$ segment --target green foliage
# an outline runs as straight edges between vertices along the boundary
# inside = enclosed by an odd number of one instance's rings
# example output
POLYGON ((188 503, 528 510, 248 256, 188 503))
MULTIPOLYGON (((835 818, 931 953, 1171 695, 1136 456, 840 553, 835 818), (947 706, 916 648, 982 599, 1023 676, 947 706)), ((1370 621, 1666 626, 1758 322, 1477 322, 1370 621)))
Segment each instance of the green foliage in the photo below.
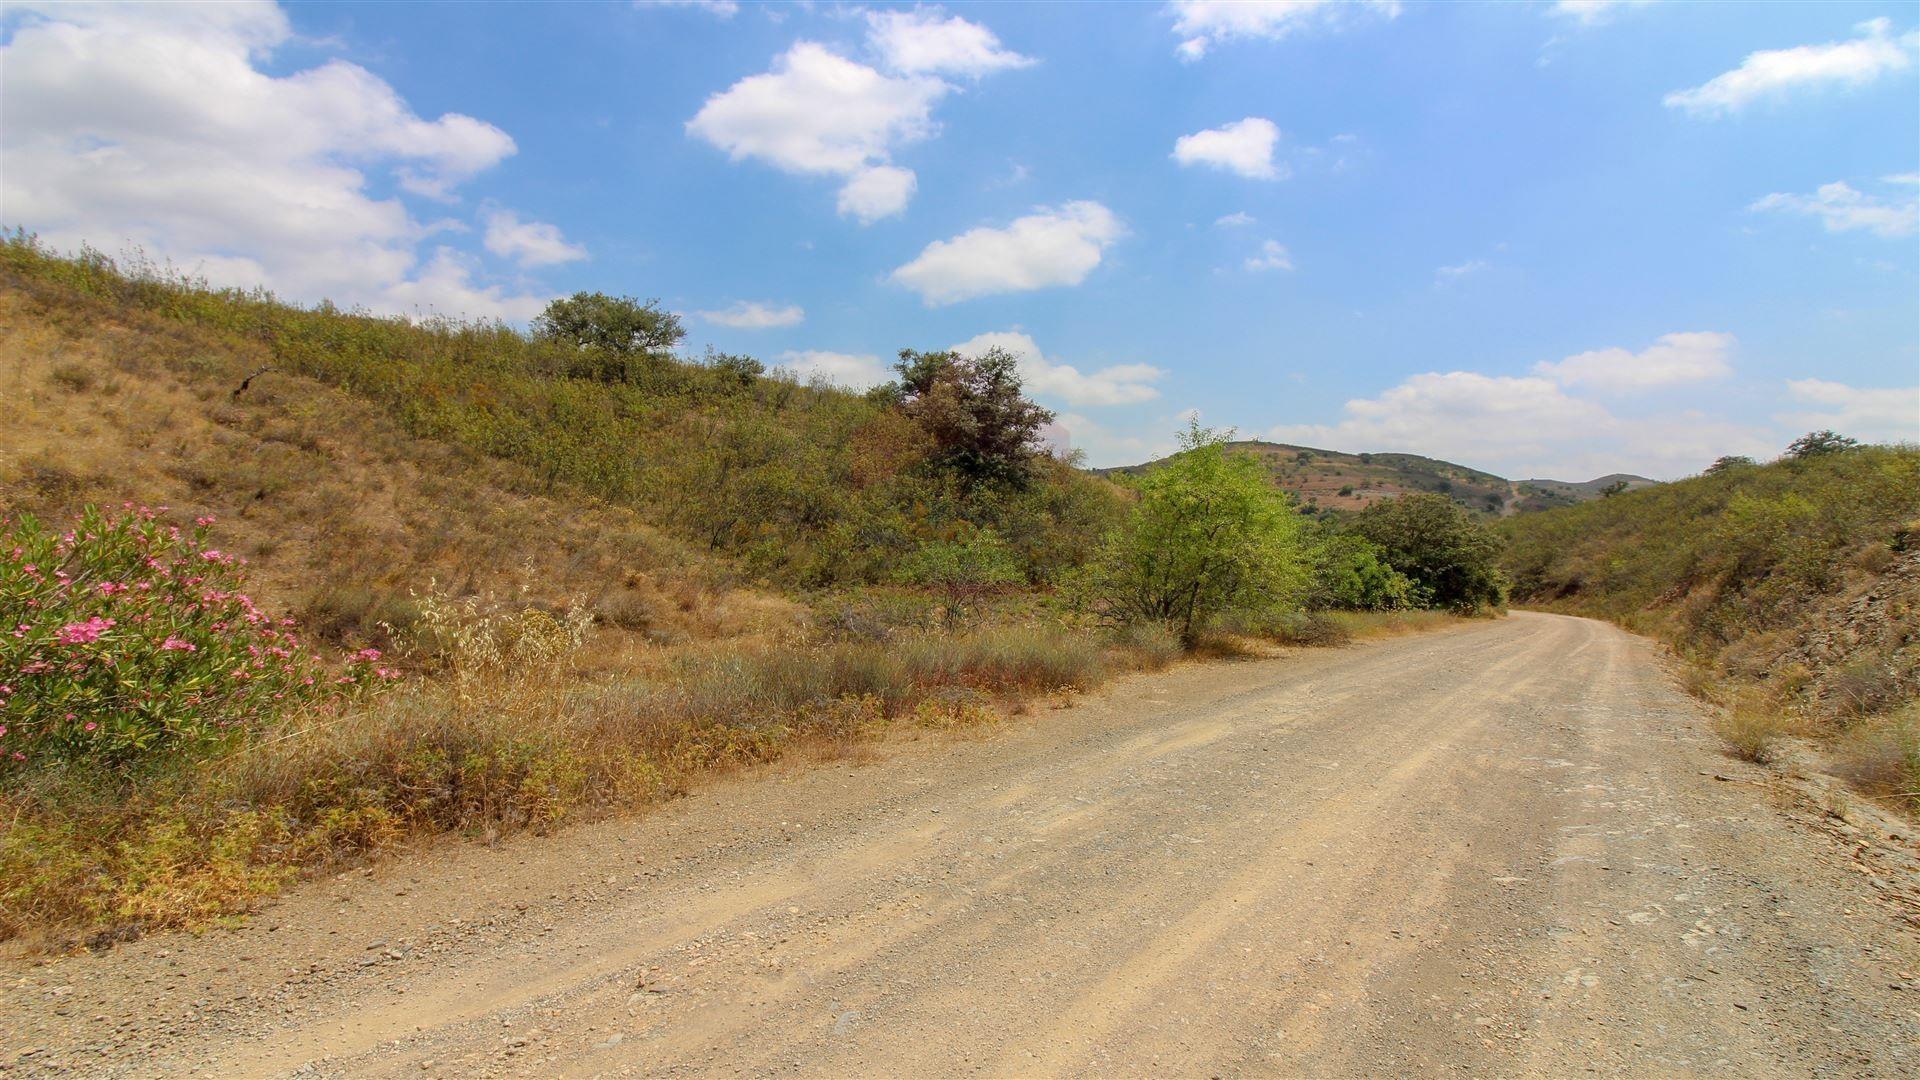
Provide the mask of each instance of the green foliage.
POLYGON ((1302 523, 1288 496, 1272 486, 1257 459, 1225 450, 1230 435, 1201 429, 1196 422, 1181 437, 1182 451, 1138 480, 1139 501, 1122 524, 1111 532, 1089 568, 1085 586, 1106 616, 1120 622, 1159 622, 1173 626, 1189 644, 1210 621, 1225 612, 1270 611, 1296 606, 1306 586, 1307 567, 1301 541, 1302 523))
POLYGON ((1836 434, 1830 428, 1808 433, 1794 440, 1785 451, 1785 457, 1792 459, 1802 459, 1843 452, 1859 447, 1858 440, 1836 434))
POLYGON ((973 359, 954 352, 921 352, 902 350, 895 368, 900 379, 884 392, 932 438, 934 464, 957 475, 970 485, 993 484, 1021 487, 1030 482, 1034 460, 1041 456, 1040 431, 1054 415, 1023 396, 1016 356, 996 347, 973 359))
POLYGON ((609 382, 632 382, 646 360, 662 360, 684 338, 685 332, 676 315, 659 308, 656 300, 643 303, 629 297, 613 297, 599 292, 579 292, 570 297, 554 299, 531 324, 535 338, 572 347, 580 353, 576 364, 571 366, 568 373, 609 382))
POLYGON ((1809 601, 1842 585, 1857 559, 1898 549, 1920 514, 1920 449, 1864 445, 1840 453, 1818 452, 1764 465, 1718 463, 1704 475, 1631 492, 1606 500, 1509 519, 1500 525, 1509 543, 1503 561, 1513 580, 1513 596, 1522 603, 1548 602, 1659 631, 1685 650, 1711 656, 1742 638, 1788 628, 1809 601))
POLYGON ((226 336, 235 350, 264 350, 276 369, 317 379, 360 395, 392 414, 410 434, 461 446, 524 466, 545 493, 559 488, 633 507, 677 534, 734 560, 749 577, 802 588, 893 581, 899 558, 962 527, 990 528, 1004 539, 1030 581, 1045 584, 1080 562, 1123 508, 1118 489, 1038 451, 1038 433, 1049 414, 1020 396, 1017 371, 1010 357, 966 361, 948 354, 910 354, 909 378, 874 399, 760 374, 751 357, 714 356, 703 364, 681 362, 661 351, 680 338, 673 316, 648 305, 587 294, 559 301, 531 336, 499 323, 387 318, 282 304, 266 293, 217 290, 139 265, 124 269, 94 251, 70 259, 50 254, 30 236, 15 233, 0 244, 0 280, 93 319, 141 311, 226 336))
POLYGON ((1468 611, 1503 603, 1503 581, 1498 565, 1501 543, 1485 523, 1442 495, 1421 493, 1405 495, 1371 505, 1351 518, 1352 531, 1378 547, 1387 564, 1413 582, 1423 603, 1468 611))
POLYGON ((979 529, 959 539, 930 541, 920 545, 901 561, 899 575, 903 583, 935 589, 943 596, 943 611, 950 624, 963 618, 970 604, 986 594, 1024 583, 1025 577, 1020 562, 998 535, 990 529, 979 529))
POLYGON ((1312 585, 1307 600, 1307 607, 1314 610, 1335 609, 1362 611, 1390 610, 1421 606, 1422 595, 1411 580, 1389 565, 1380 546, 1356 533, 1319 526, 1309 548, 1312 571, 1312 585))
POLYGON ((211 519, 202 519, 190 533, 162 523, 151 509, 130 507, 115 515, 88 508, 67 532, 50 531, 29 515, 0 525, 0 704, 0 772, 66 765, 134 766, 160 763, 169 752, 190 750, 236 737, 296 706, 339 701, 361 687, 392 675, 374 650, 365 650, 342 670, 331 670, 302 648, 289 620, 276 619, 259 609, 245 591, 244 571, 237 559, 205 544, 211 519))

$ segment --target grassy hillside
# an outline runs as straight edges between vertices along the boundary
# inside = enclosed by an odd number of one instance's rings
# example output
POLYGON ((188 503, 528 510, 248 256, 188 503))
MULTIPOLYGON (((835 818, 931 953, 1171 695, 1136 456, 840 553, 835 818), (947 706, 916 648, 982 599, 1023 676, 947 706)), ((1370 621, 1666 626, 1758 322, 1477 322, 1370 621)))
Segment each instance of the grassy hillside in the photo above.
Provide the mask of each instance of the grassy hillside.
MULTIPOLYGON (((1501 516, 1579 503, 1600 497, 1607 485, 1624 480, 1630 490, 1655 483, 1642 477, 1615 475, 1579 483, 1545 480, 1510 481, 1483 471, 1419 455, 1392 453, 1350 453, 1254 440, 1233 443, 1234 450, 1254 456, 1267 468, 1275 484, 1294 495, 1302 505, 1313 509, 1356 510, 1403 494, 1432 493, 1445 495, 1459 505, 1484 515, 1501 516)), ((1133 474, 1150 468, 1157 462, 1106 470, 1107 474, 1133 474)))
POLYGON ((1668 641, 1738 699, 1746 731, 1733 733, 1752 752, 1762 752, 1766 719, 1847 744, 1860 769, 1908 792, 1920 778, 1920 736, 1913 705, 1920 692, 1920 449, 1909 447, 1862 447, 1757 465, 1733 463, 1700 476, 1586 504, 1511 518, 1499 526, 1509 541, 1505 561, 1514 602, 1607 618, 1668 641))
MULTIPOLYGON (((1031 581, 1044 582, 1080 560, 1121 505, 1113 486, 1052 459, 1036 459, 1034 483, 990 492, 954 483, 923 467, 934 452, 923 432, 885 404, 841 391, 739 372, 736 367, 657 358, 619 382, 576 377, 580 351, 495 324, 409 321, 285 305, 264 294, 206 289, 145 267, 119 267, 101 256, 60 257, 17 235, 0 244, 0 288, 46 321, 50 345, 72 336, 130 372, 164 369, 205 400, 246 410, 249 397, 268 394, 295 412, 322 413, 327 398, 306 391, 311 382, 348 392, 386 430, 513 466, 504 476, 518 494, 583 499, 640 512, 650 523, 701 551, 725 557, 747 578, 797 588, 890 581, 898 562, 921 545, 987 528, 1004 540, 1031 581), (159 351, 125 344, 130 332, 165 344, 159 351), (98 337, 95 327, 122 325, 120 345, 98 337), (232 392, 255 371, 246 392, 232 392)), ((296 493, 299 471, 292 459, 251 461, 261 504, 296 493)), ((249 483, 247 471, 231 482, 223 459, 214 483, 249 483)))
POLYGON ((1256 470, 1225 500, 1230 459, 1204 452, 1132 486, 1087 474, 1016 437, 1042 413, 985 362, 916 354, 890 394, 856 395, 761 374, 748 359, 615 355, 496 325, 390 320, 218 289, 89 254, 63 258, 16 234, 0 247, 0 536, 0 716, 0 936, 106 943, 144 928, 202 921, 243 907, 295 877, 435 833, 499 834, 664 799, 714 773, 791 754, 835 755, 885 730, 986 722, 1026 700, 1256 636, 1318 645, 1449 618, 1408 604, 1477 605, 1442 579, 1451 558, 1405 536, 1419 523, 1492 579, 1482 527, 1441 499, 1375 522, 1378 539, 1301 518, 1256 470), (1181 596, 1182 632, 1117 607, 1122 589, 1181 596))

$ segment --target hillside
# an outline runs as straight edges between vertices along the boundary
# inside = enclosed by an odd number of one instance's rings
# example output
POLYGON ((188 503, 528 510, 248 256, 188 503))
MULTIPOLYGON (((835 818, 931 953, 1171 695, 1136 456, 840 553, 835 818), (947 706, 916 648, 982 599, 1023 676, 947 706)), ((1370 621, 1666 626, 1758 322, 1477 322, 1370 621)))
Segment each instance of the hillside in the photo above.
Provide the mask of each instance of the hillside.
POLYGON ((1786 458, 1766 465, 1732 464, 1683 481, 1502 521, 1512 602, 1609 619, 1668 642, 1696 665, 1706 687, 1735 707, 1733 739, 1758 755, 1771 735, 1791 730, 1835 743, 1856 773, 1911 793, 1920 779, 1920 633, 1920 449, 1870 446, 1786 458))
MULTIPOLYGON (((1448 495, 1455 503, 1479 513, 1500 517, 1599 499, 1608 485, 1623 481, 1630 490, 1652 485, 1656 481, 1625 474, 1615 474, 1580 483, 1551 480, 1511 481, 1489 473, 1438 459, 1403 453, 1350 453, 1249 439, 1232 444, 1233 449, 1259 458, 1280 487, 1294 494, 1304 507, 1354 511, 1401 494, 1425 492, 1448 495)), ((1098 471, 1111 474, 1137 474, 1158 465, 1158 461, 1098 471)))

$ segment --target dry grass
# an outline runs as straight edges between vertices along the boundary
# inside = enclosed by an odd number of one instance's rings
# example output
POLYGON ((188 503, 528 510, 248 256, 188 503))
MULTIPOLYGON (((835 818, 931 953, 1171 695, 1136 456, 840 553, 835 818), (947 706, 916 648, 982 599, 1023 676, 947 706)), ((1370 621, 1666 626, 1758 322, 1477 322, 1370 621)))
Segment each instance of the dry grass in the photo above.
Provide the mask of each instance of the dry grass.
POLYGON ((1765 705, 1741 703, 1719 711, 1714 720, 1715 731, 1727 744, 1732 753, 1741 759, 1761 763, 1769 762, 1779 739, 1795 733, 1795 724, 1779 710, 1765 705))
POLYGON ((1920 706, 1910 705, 1900 711, 1855 725, 1840 737, 1836 748, 1842 771, 1868 794, 1911 813, 1920 814, 1920 706))
POLYGON ((0 290, 0 396, 8 402, 8 422, 0 427, 0 514, 24 512, 59 521, 89 503, 171 505, 186 516, 217 515, 223 542, 250 559, 255 586, 268 601, 338 643, 383 642, 382 623, 403 625, 413 616, 407 589, 434 578, 455 592, 527 592, 536 602, 559 607, 575 596, 595 597, 610 626, 662 642, 786 633, 801 619, 798 605, 730 583, 728 570, 642 522, 632 510, 569 494, 550 498, 537 476, 509 463, 406 434, 393 417, 361 398, 311 379, 269 370, 236 396, 234 388, 273 359, 206 332, 133 313, 116 319, 68 319, 26 293, 0 290))
POLYGON ((979 726, 1028 696, 1093 685, 1118 668, 1162 664, 1166 651, 1155 641, 1114 642, 1053 627, 1005 626, 891 642, 789 645, 749 640, 646 653, 616 676, 587 670, 598 640, 584 607, 557 614, 508 602, 447 601, 427 595, 409 642, 411 664, 435 675, 416 679, 340 719, 291 715, 235 752, 135 784, 52 776, 0 799, 0 937, 30 936, 49 946, 108 942, 155 927, 197 924, 247 907, 305 872, 367 857, 414 838, 454 832, 483 839, 654 803, 726 771, 784 758, 844 756, 881 731, 903 724, 945 729, 979 726))

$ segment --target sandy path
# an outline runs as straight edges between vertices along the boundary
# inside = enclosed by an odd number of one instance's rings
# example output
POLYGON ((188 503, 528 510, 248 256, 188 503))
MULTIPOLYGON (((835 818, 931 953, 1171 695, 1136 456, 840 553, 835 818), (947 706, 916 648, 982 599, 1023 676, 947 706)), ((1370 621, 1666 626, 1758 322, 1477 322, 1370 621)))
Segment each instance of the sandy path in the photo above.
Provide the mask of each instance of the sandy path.
POLYGON ((1442 633, 1126 679, 1076 704, 979 736, 888 745, 873 764, 836 763, 726 783, 655 815, 485 848, 463 845, 303 888, 240 930, 145 940, 107 954, 12 971, 0 993, 0 1061, 28 1073, 280 1075, 1380 1075, 1447 1071, 1528 1074, 1915 1075, 1920 1066, 1920 945, 1827 836, 1788 812, 1757 770, 1728 761, 1644 642, 1594 621, 1523 613, 1442 633))

